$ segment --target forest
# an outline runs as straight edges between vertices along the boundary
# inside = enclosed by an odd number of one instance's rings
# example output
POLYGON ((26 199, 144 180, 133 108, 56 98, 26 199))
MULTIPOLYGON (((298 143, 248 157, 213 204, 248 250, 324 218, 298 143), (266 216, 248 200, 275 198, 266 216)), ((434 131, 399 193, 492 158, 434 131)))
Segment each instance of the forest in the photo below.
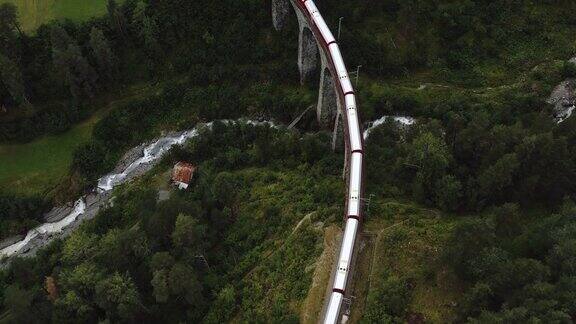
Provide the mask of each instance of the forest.
MULTIPOLYGON (((344 1, 328 0, 317 3, 331 29, 344 17, 340 43, 349 69, 362 65, 357 92, 362 121, 367 122, 385 115, 409 115, 417 120, 410 128, 389 120, 372 131, 366 142, 366 195, 373 197, 365 224, 366 230, 378 233, 372 265, 373 284, 358 302, 364 311, 357 321, 365 323, 403 323, 421 317, 430 322, 508 323, 541 322, 570 323, 576 316, 576 255, 575 240, 576 122, 573 117, 557 124, 547 98, 559 82, 576 77, 576 65, 567 61, 576 54, 576 4, 571 1, 500 1, 388 0, 344 1), (424 288, 438 293, 451 306, 422 303, 424 288)), ((15 259, 0 274, 0 320, 17 323, 48 322, 234 322, 281 323, 304 322, 306 304, 328 227, 341 224, 343 210, 342 149, 330 150, 331 137, 309 113, 294 131, 281 127, 218 123, 185 145, 176 148, 146 176, 114 191, 115 204, 81 226, 69 239, 57 240, 33 259, 15 259), (183 159, 198 164, 200 172, 191 190, 172 193, 168 200, 158 202, 156 196, 172 164, 183 159)), ((126 150, 169 131, 189 129, 202 122, 245 117, 286 125, 316 101, 317 78, 300 85, 296 62, 298 36, 295 16, 284 32, 272 29, 269 1, 227 0, 213 2, 128 0, 121 3, 108 0, 106 15, 81 22, 57 19, 32 31, 22 31, 17 6, 0 4, 0 144, 21 145, 46 136, 58 136, 101 113, 87 141, 74 149, 66 176, 45 193, 16 193, 0 189, 0 238, 24 232, 40 223, 44 212, 91 189, 99 177, 112 170, 126 150), (130 87, 144 82, 155 90, 129 97, 130 87), (102 113, 102 101, 123 98, 121 103, 102 113)))

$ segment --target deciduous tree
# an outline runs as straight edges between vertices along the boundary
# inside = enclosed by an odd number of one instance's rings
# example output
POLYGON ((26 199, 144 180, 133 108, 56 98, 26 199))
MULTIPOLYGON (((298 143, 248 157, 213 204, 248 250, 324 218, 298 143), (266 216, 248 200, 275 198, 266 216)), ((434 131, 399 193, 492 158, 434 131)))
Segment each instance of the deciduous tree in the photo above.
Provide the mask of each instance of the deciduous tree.
POLYGON ((154 272, 151 284, 153 288, 153 294, 155 298, 157 303, 166 303, 170 295, 170 290, 168 286, 168 271, 164 269, 154 272))
POLYGON ((19 287, 19 286, 15 284, 7 287, 4 293, 4 304, 10 312, 16 322, 30 322, 34 320, 33 314, 32 303, 34 298, 34 294, 30 291, 19 287))
POLYGON ((128 321, 133 320, 135 316, 141 308, 140 296, 133 281, 128 274, 123 275, 116 273, 111 276, 99 282, 96 286, 96 295, 95 297, 97 304, 105 310, 108 318, 114 320, 122 319, 128 321))
POLYGON ((416 176, 414 182, 414 193, 419 199, 424 201, 429 200, 434 197, 437 179, 441 179, 445 174, 451 159, 450 153, 443 139, 430 132, 425 132, 414 139, 408 148, 409 152, 405 163, 407 167, 416 169, 416 176))
POLYGON ((197 254, 203 250, 203 244, 205 236, 205 226, 199 224, 197 220, 189 215, 179 214, 176 220, 175 227, 172 238, 174 246, 184 251, 197 254))

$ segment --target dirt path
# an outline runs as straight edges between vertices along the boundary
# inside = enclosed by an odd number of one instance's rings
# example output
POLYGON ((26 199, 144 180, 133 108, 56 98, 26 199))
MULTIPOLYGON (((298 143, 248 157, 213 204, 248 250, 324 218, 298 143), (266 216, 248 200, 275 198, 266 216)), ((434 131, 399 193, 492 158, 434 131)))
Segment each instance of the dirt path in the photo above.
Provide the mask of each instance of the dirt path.
POLYGON ((338 253, 340 239, 342 234, 341 229, 335 225, 331 225, 324 230, 324 236, 323 251, 316 263, 316 267, 313 276, 312 283, 302 306, 300 318, 302 323, 309 324, 316 324, 321 316, 322 307, 324 302, 325 292, 332 273, 332 268, 338 253))

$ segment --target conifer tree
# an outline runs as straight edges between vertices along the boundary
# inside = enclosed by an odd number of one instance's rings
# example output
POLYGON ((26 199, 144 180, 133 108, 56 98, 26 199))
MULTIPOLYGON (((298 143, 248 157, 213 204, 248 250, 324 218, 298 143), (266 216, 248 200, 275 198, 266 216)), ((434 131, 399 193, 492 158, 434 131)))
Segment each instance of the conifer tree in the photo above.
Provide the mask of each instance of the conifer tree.
POLYGON ((148 50, 153 55, 159 55, 161 51, 157 38, 158 30, 158 26, 154 18, 149 17, 145 15, 143 22, 142 31, 145 45, 148 50))
POLYGON ((19 25, 17 17, 17 10, 14 4, 10 3, 0 4, 0 53, 9 56, 13 59, 18 57, 19 48, 18 47, 18 33, 22 39, 24 36, 19 25))
POLYGON ((20 105, 25 105, 30 104, 26 96, 24 83, 21 72, 18 66, 11 60, 7 57, 0 54, 0 81, 5 85, 13 100, 20 105))
POLYGON ((64 29, 59 26, 55 26, 52 30, 52 53, 53 63, 56 71, 60 72, 60 76, 63 81, 69 88, 74 99, 78 100, 83 97, 94 97, 97 85, 97 76, 94 70, 83 56, 79 47, 68 34, 64 29))
POLYGON ((123 13, 115 0, 108 0, 107 9, 109 18, 113 28, 122 36, 126 35, 125 34, 125 18, 123 13))
POLYGON ((145 16, 146 16, 146 9, 147 5, 144 1, 140 0, 141 1, 138 1, 132 15, 131 23, 134 26, 139 30, 143 24, 145 16))
POLYGON ((114 77, 114 72, 116 59, 109 44, 102 31, 94 27, 93 27, 91 31, 90 38, 90 45, 91 51, 96 62, 98 71, 103 79, 112 80, 114 77))

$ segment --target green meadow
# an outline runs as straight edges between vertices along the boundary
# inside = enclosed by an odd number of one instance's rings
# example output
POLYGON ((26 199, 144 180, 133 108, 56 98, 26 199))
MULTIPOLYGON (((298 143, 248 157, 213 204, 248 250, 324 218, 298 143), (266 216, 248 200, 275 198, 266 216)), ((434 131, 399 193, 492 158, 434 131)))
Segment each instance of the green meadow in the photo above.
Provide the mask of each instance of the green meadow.
POLYGON ((156 93, 158 84, 140 83, 100 97, 94 105, 94 115, 61 134, 44 136, 28 143, 0 144, 0 191, 25 194, 46 194, 57 186, 67 176, 75 149, 79 146, 89 141, 92 135, 92 130, 97 123, 112 110, 136 98, 141 98, 150 93, 156 93))
POLYGON ((25 31, 33 31, 41 25, 55 19, 69 19, 76 22, 86 21, 92 17, 104 15, 106 11, 107 0, 0 0, 0 4, 8 2, 13 3, 18 7, 19 15, 19 19, 25 31))
POLYGON ((89 140, 93 126, 99 118, 91 118, 62 134, 43 137, 26 144, 0 145, 0 190, 16 193, 35 194, 40 194, 49 190, 58 183, 60 179, 66 176, 72 159, 74 149, 89 140))

